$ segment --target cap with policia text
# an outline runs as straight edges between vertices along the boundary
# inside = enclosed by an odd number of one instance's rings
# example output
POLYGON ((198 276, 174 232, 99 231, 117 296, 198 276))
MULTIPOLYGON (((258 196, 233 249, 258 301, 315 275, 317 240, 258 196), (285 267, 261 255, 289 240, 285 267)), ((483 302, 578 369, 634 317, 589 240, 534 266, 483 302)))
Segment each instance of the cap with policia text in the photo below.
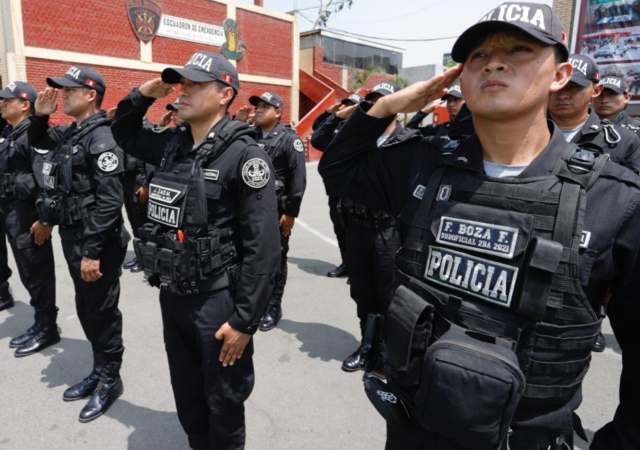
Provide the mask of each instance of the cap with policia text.
POLYGON ((383 82, 378 84, 366 95, 365 100, 370 100, 374 95, 378 95, 383 96, 390 95, 394 93, 396 89, 391 83, 383 82))
POLYGON ((355 93, 343 98, 340 102, 341 104, 347 106, 358 104, 364 99, 359 95, 359 94, 355 93))
POLYGON ((55 88, 74 87, 84 87, 96 90, 98 92, 104 94, 106 87, 104 80, 100 73, 93 68, 81 66, 71 66, 67 71, 63 77, 48 77, 46 81, 48 85, 55 88))
POLYGON ((627 92, 626 82, 625 82, 624 78, 616 75, 607 75, 602 78, 600 82, 604 89, 608 89, 618 94, 622 94, 627 92))
POLYGON ((459 99, 463 99, 463 96, 461 91, 460 84, 456 82, 456 83, 452 85, 448 88, 448 92, 444 97, 443 95, 442 100, 447 100, 448 97, 453 97, 459 99))
POLYGON ((475 24, 462 33, 454 44, 452 51, 452 57, 455 62, 464 63, 470 52, 489 35, 502 31, 517 30, 544 44, 557 47, 562 51, 564 61, 568 59, 569 52, 567 46, 567 34, 557 15, 555 15, 550 6, 542 4, 515 2, 505 2, 485 15, 475 24))
POLYGON ((573 54, 568 58, 573 67, 571 82, 579 85, 585 87, 595 83, 596 85, 600 80, 600 75, 598 66, 593 59, 585 55, 573 54))
POLYGON ((278 109, 282 109, 284 105, 283 99, 278 95, 274 93, 270 92, 265 92, 258 96, 254 95, 249 98, 249 102, 254 106, 258 106, 259 102, 263 102, 278 109))
POLYGON ((183 68, 168 68, 163 70, 161 77, 164 82, 170 84, 178 84, 182 78, 195 82, 204 82, 217 81, 232 87, 236 93, 239 91, 240 86, 238 74, 234 66, 225 58, 220 54, 204 51, 198 51, 192 55, 183 68))
POLYGON ((4 89, 0 90, 0 99, 8 99, 17 98, 28 101, 32 103, 35 103, 37 97, 37 93, 35 89, 29 84, 24 82, 19 81, 15 81, 8 84, 4 89))

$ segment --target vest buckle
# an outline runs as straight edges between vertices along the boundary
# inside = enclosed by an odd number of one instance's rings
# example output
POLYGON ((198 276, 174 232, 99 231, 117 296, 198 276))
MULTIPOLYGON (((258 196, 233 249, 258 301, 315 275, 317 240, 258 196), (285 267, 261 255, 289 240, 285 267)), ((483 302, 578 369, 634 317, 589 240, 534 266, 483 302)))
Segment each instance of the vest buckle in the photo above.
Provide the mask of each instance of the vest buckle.
POLYGON ((580 174, 584 174, 592 171, 595 165, 596 158, 596 154, 589 150, 582 149, 578 149, 570 158, 568 161, 568 167, 573 173, 580 174))

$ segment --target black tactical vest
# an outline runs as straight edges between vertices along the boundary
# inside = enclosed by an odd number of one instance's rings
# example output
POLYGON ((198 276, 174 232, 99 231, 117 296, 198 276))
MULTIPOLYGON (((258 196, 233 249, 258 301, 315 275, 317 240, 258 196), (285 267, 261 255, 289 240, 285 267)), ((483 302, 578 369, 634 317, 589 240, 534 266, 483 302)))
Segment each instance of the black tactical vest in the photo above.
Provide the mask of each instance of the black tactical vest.
POLYGON ((13 200, 15 195, 15 189, 16 171, 11 162, 15 155, 15 141, 21 134, 26 132, 29 125, 29 121, 25 120, 9 133, 7 137, 0 137, 0 202, 5 202, 13 200))
POLYGON ((35 179, 42 184, 40 195, 36 202, 36 206, 42 219, 50 225, 75 226, 88 216, 95 203, 93 173, 93 168, 89 159, 89 150, 82 145, 82 139, 98 127, 107 125, 111 122, 105 117, 99 116, 87 122, 80 131, 74 126, 69 127, 66 131, 60 144, 55 150, 51 151, 34 161, 34 172, 38 174, 35 179))
POLYGON ((589 235, 582 229, 587 190, 595 181, 608 158, 571 147, 552 175, 527 178, 495 179, 470 169, 465 158, 445 157, 420 193, 422 199, 397 260, 401 282, 388 311, 385 340, 386 347, 385 368, 390 384, 410 406, 417 421, 425 428, 443 435, 467 448, 496 450, 505 444, 513 418, 524 403, 553 404, 571 399, 578 391, 589 366, 591 350, 602 321, 583 290, 578 265, 580 246, 588 243, 589 235))
POLYGON ((232 135, 234 125, 231 121, 227 126, 222 128, 215 137, 207 139, 195 153, 184 159, 174 161, 175 151, 169 152, 158 168, 149 187, 149 197, 147 215, 149 221, 139 229, 140 239, 134 239, 134 248, 148 278, 153 285, 165 287, 176 293, 183 295, 195 294, 227 287, 230 283, 229 268, 238 262, 233 230, 229 228, 221 229, 208 223, 207 184, 206 178, 211 179, 217 170, 202 168, 203 164, 221 155, 231 143, 228 137, 232 135))

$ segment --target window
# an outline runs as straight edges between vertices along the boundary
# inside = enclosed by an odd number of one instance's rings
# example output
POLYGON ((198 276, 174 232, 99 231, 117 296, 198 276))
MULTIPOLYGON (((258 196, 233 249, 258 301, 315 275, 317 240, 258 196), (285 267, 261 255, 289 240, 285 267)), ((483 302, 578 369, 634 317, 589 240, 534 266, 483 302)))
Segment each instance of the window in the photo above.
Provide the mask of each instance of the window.
POLYGON ((374 67, 382 67, 387 73, 394 74, 398 73, 402 63, 402 57, 401 53, 392 51, 350 42, 323 36, 322 39, 323 57, 323 61, 330 64, 343 65, 354 68, 367 69, 374 67))

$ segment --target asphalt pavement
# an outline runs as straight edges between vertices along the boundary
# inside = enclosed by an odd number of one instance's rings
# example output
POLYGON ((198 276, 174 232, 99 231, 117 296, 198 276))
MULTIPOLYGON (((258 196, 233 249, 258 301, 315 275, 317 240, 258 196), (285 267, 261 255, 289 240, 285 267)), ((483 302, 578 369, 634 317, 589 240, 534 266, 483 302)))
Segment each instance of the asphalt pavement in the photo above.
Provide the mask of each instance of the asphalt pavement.
MULTIPOLYGON (((308 185, 300 217, 294 229, 289 257, 289 278, 283 303, 284 316, 278 328, 267 333, 258 332, 255 337, 256 386, 246 405, 248 450, 375 450, 384 448, 384 422, 369 404, 363 392, 360 373, 347 374, 340 370, 341 361, 358 346, 359 333, 354 304, 350 298, 345 279, 329 279, 324 275, 339 262, 339 254, 329 219, 327 201, 316 164, 308 164, 308 185)), ((122 292, 120 304, 123 315, 125 351, 122 373, 125 393, 104 416, 88 424, 79 424, 77 416, 84 402, 62 402, 62 391, 89 373, 92 363, 90 351, 75 313, 73 289, 57 234, 54 238, 59 313, 62 341, 41 353, 17 360, 8 346, 9 339, 23 331, 32 323, 32 311, 28 304, 28 296, 21 284, 12 257, 11 264, 14 274, 10 281, 17 302, 15 307, 0 314, 0 450, 69 450, 82 449, 177 450, 188 449, 185 436, 176 417, 163 341, 157 290, 145 284, 141 275, 124 271, 121 281, 122 292)), ((604 329, 609 348, 603 353, 595 355, 584 385, 584 402, 579 412, 589 436, 612 417, 616 407, 621 360, 619 349, 607 322, 604 329)), ((578 448, 586 450, 588 445, 578 440, 578 448)))

